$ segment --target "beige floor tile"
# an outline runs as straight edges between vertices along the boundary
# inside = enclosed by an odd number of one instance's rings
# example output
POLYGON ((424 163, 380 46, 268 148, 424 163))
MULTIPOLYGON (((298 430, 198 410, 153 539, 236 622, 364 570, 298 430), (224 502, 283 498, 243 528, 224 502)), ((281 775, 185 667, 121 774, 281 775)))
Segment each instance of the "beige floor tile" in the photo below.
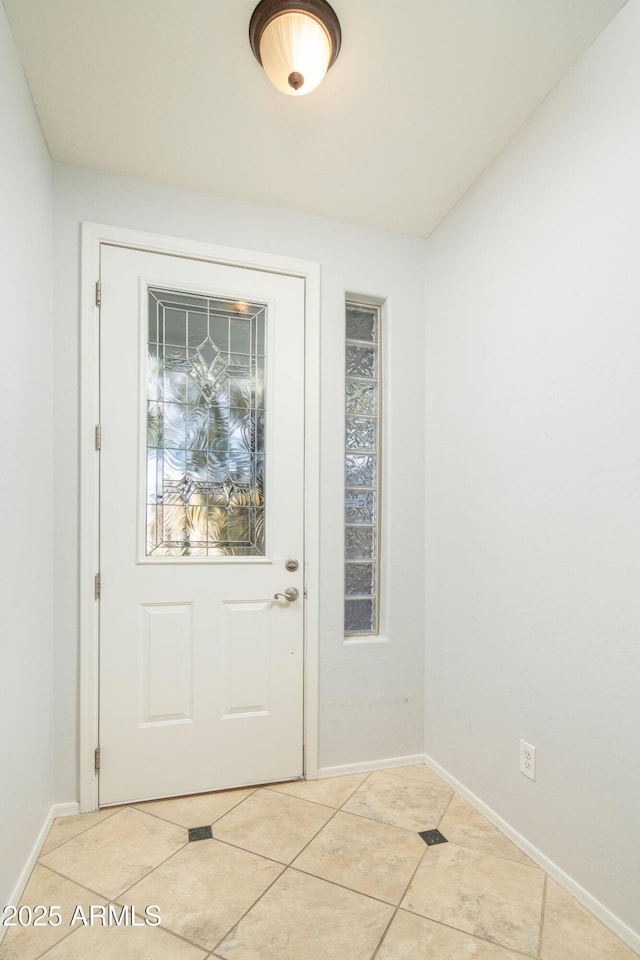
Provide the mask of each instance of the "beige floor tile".
POLYGON ((533 957, 537 956, 544 884, 544 875, 541 870, 448 843, 429 848, 402 902, 403 908, 533 957))
POLYGON ((225 960, 370 960, 393 913, 392 907, 351 891, 289 869, 273 886, 217 948, 214 953, 225 960))
POLYGON ((55 818, 46 840, 39 854, 40 858, 67 841, 77 836, 116 813, 119 808, 110 808, 82 815, 55 818))
POLYGON ((485 818, 458 795, 454 795, 439 828, 448 841, 483 852, 505 857, 530 866, 535 866, 534 862, 485 818))
POLYGON ((403 767, 395 768, 385 772, 387 772, 394 775, 417 780, 449 788, 447 783, 440 777, 426 764, 419 764, 403 767))
POLYGON ((522 960, 522 955, 467 934, 403 911, 399 911, 393 921, 379 951, 376 955, 376 960, 430 960, 492 960, 522 960))
MULTIPOLYGON (((56 907, 60 914, 61 920, 59 925, 32 926, 34 925, 10 927, 0 947, 0 960, 33 960, 55 944, 72 934, 73 929, 70 925, 76 906, 80 906, 86 912, 91 904, 102 905, 107 902, 92 893, 37 863, 18 905, 34 906, 41 905, 48 909, 56 907)), ((52 924, 57 922, 56 918, 51 914, 52 924)))
POLYGON ((543 960, 606 960, 637 960, 637 955, 596 919, 557 884, 549 878, 547 887, 541 956, 543 960))
POLYGON ((424 841, 414 832, 339 811, 294 862, 294 867, 327 880, 349 887, 361 893, 395 904, 399 902, 425 850, 424 841))
POLYGON ((284 863, 290 862, 336 812, 333 808, 284 795, 271 790, 265 790, 254 794, 216 823, 213 831, 216 838, 284 863))
POLYGON ((110 899, 117 897, 187 842, 188 837, 184 828, 167 823, 132 808, 123 808, 112 816, 54 850, 42 859, 42 863, 110 899))
POLYGON ((104 925, 106 926, 83 927, 45 956, 47 960, 125 960, 203 960, 207 956, 206 952, 175 937, 171 934, 155 927, 121 927, 104 925))
POLYGON ((149 904, 156 904, 160 909, 163 927, 207 949, 212 949, 284 869, 281 865, 214 840, 204 840, 190 843, 124 895, 123 901, 142 911, 149 904))
POLYGON ((453 793, 452 789, 385 773, 373 773, 358 789, 343 807, 344 811, 419 832, 437 827, 453 793))
POLYGON ((212 824, 239 803, 255 792, 255 788, 248 788, 197 795, 157 801, 151 801, 135 805, 140 811, 153 814, 161 818, 187 828, 197 827, 212 824))
POLYGON ((268 789, 335 808, 340 808, 363 782, 368 774, 361 774, 313 781, 299 781, 270 785, 268 789))

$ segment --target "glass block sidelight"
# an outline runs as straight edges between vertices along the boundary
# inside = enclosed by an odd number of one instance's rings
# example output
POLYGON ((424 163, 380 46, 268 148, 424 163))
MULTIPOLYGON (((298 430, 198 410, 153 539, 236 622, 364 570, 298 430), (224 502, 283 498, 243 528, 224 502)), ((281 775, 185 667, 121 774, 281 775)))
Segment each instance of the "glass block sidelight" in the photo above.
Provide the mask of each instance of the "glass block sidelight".
POLYGON ((241 557, 264 556, 264 514, 265 412, 264 407, 266 306, 260 304, 229 301, 156 288, 148 289, 147 417, 146 473, 147 536, 146 557, 241 557))
POLYGON ((379 632, 379 507, 380 469, 380 307, 347 300, 346 317, 345 370, 346 374, 345 401, 345 597, 344 630, 346 636, 373 635, 379 632))

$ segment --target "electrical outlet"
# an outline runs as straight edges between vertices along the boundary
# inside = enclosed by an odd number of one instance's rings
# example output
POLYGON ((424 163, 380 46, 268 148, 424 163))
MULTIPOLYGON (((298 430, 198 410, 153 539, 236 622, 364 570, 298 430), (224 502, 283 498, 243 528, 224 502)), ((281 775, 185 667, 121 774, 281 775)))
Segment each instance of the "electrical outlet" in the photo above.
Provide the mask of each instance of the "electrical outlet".
POLYGON ((536 748, 523 740, 520 740, 520 772, 533 781, 535 780, 536 754, 536 748))

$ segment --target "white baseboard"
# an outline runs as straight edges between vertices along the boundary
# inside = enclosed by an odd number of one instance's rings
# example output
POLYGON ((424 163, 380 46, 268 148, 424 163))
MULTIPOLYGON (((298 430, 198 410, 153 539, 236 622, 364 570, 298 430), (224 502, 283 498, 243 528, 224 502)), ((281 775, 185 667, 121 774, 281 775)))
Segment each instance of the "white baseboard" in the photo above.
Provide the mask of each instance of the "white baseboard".
POLYGON ((425 763, 425 756, 421 754, 419 755, 405 756, 381 760, 364 762, 331 767, 318 768, 318 779, 320 779, 343 776, 353 774, 366 773, 380 771, 387 769, 425 763))
MULTIPOLYGON (((7 903, 13 905, 19 905, 23 893, 54 819, 58 817, 75 815, 79 813, 79 804, 76 802, 53 805, 47 813, 22 870, 14 886, 13 891, 7 903)), ((0 927, 0 943, 8 928, 0 927)))
POLYGON ((503 833, 536 863, 554 880, 570 894, 601 922, 633 950, 640 954, 640 935, 633 930, 539 850, 487 805, 429 756, 425 755, 422 760, 430 767, 459 794, 503 833))
POLYGON ((79 802, 68 802, 70 803, 58 804, 53 806, 50 812, 50 824, 55 818, 79 815, 80 811, 79 802))

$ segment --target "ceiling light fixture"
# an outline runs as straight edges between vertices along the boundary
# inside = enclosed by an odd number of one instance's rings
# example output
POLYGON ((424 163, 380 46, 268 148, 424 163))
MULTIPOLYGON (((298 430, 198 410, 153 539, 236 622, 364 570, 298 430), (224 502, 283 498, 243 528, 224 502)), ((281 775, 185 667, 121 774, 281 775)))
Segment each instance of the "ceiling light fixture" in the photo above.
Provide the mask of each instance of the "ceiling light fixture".
POLYGON ((253 12, 249 28, 249 37, 252 50, 274 86, 283 93, 295 96, 307 94, 317 87, 338 56, 341 44, 341 29, 336 13, 326 0, 261 0, 253 12))

